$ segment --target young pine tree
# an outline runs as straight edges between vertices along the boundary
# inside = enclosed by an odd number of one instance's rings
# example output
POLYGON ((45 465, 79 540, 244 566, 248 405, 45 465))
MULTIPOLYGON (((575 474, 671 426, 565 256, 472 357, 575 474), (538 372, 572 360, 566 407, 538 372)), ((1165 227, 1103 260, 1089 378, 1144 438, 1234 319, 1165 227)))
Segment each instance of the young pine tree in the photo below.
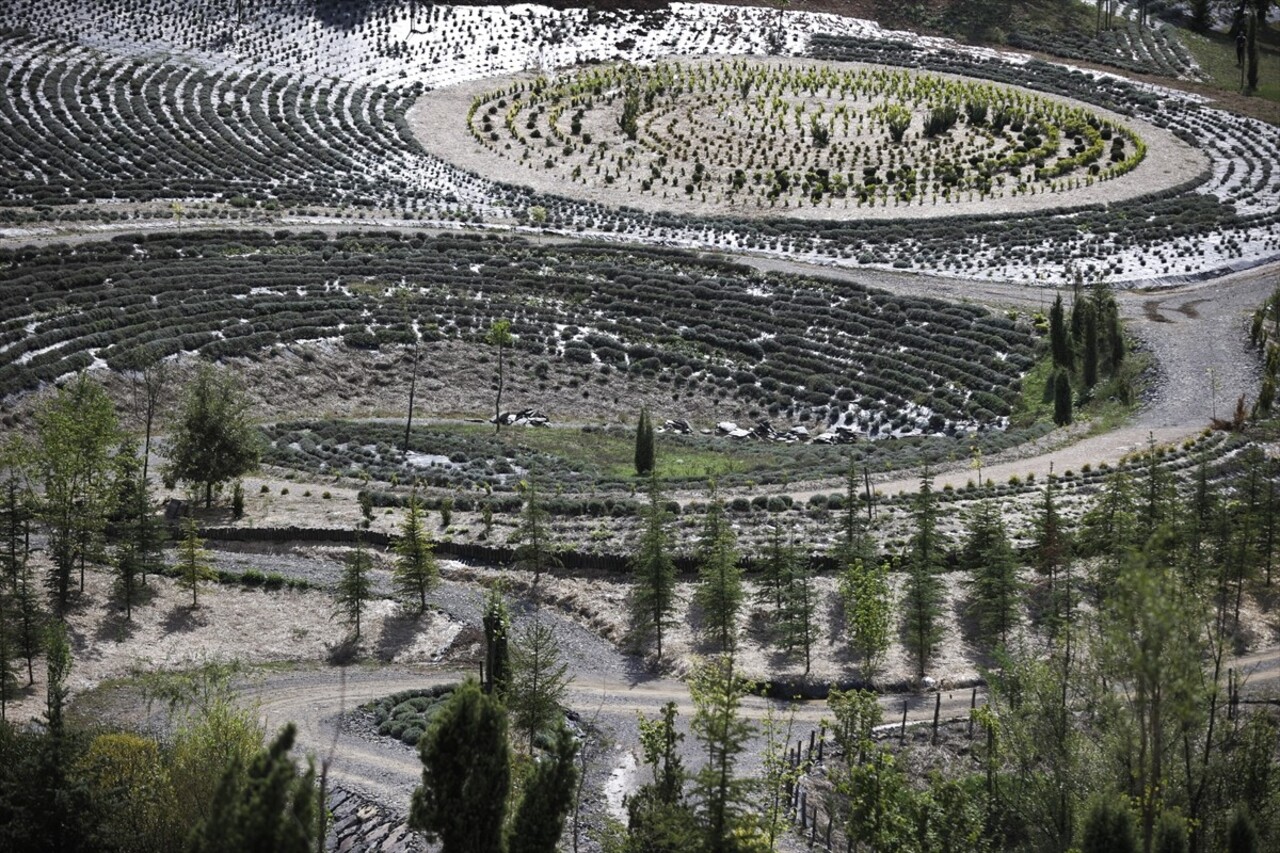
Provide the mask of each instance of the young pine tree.
POLYGON ((1017 570, 1017 562, 1002 519, 1001 509, 988 494, 975 507, 961 552, 961 567, 970 573, 970 609, 975 614, 981 635, 978 642, 989 651, 1008 646, 1009 633, 1016 627, 1021 588, 1017 570))
POLYGON ((424 513, 415 493, 411 498, 400 532, 394 547, 397 554, 392 580, 394 590, 404 605, 415 606, 418 614, 425 612, 427 595, 435 588, 439 579, 439 568, 426 527, 424 513))
POLYGON ((536 617, 518 631, 511 646, 511 677, 504 696, 513 726, 526 743, 529 755, 533 754, 536 736, 561 721, 561 707, 568 685, 573 679, 568 674, 568 663, 564 660, 553 627, 536 617))
POLYGON ((735 776, 738 761, 749 751, 755 727, 743 717, 740 709, 745 687, 734 672, 732 657, 721 655, 708 661, 694 677, 690 689, 696 710, 691 725, 692 734, 705 750, 707 762, 694 778, 699 811, 705 831, 704 849, 710 853, 728 853, 737 849, 734 836, 743 815, 750 807, 750 790, 754 781, 735 776))
POLYGON ((737 621, 744 594, 735 535, 729 522, 723 501, 718 497, 713 484, 711 497, 697 549, 699 568, 699 584, 695 597, 703 611, 703 630, 707 639, 715 643, 719 652, 729 652, 734 648, 737 636, 737 621))
POLYGON ((577 741, 567 727, 561 725, 556 731, 552 754, 538 761, 525 785, 525 792, 515 812, 508 841, 508 853, 545 853, 556 850, 563 831, 566 817, 572 805, 577 784, 578 771, 575 762, 578 750, 577 741))
POLYGON ((334 594, 334 616, 342 619, 343 623, 354 629, 354 638, 358 641, 361 635, 361 617, 369 602, 373 589, 371 575, 373 566, 372 559, 361 538, 357 538, 355 549, 348 555, 334 594))
POLYGON ((790 570, 785 589, 782 608, 778 615, 782 645, 790 652, 799 651, 803 656, 805 677, 810 673, 812 648, 817 641, 819 628, 816 616, 818 598, 810 562, 805 557, 794 553, 794 546, 787 544, 793 553, 789 560, 790 570))
POLYGON ((909 651, 916 663, 918 676, 923 677, 936 645, 941 637, 942 584, 939 575, 943 561, 943 541, 938 526, 936 498, 933 493, 931 473, 926 468, 923 474, 912 515, 915 530, 910 542, 907 558, 907 576, 902 604, 903 610, 903 632, 906 637, 909 651))
POLYGON ((550 514, 542 504, 535 480, 531 476, 524 484, 524 501, 520 524, 516 532, 517 547, 515 551, 516 568, 534 571, 534 584, 539 583, 542 573, 558 566, 559 560, 556 555, 556 547, 551 537, 550 514))
POLYGON ((658 662, 662 659, 664 630, 671 622, 675 604, 675 565, 671 556, 667 526, 669 517, 655 472, 651 471, 648 488, 648 504, 644 511, 643 527, 638 548, 631 561, 635 579, 631 599, 632 636, 641 644, 655 638, 658 662))
POLYGON ((183 521, 183 537, 178 548, 178 560, 174 567, 177 574, 176 582, 179 588, 190 591, 192 595, 192 608, 198 608, 198 594, 201 584, 215 577, 210 554, 204 547, 204 542, 198 535, 198 530, 195 518, 189 515, 183 521))
POLYGON ((768 545, 761 564, 760 580, 756 596, 756 603, 776 614, 782 612, 788 583, 795 571, 796 550, 784 535, 781 525, 775 522, 770 528, 768 545))

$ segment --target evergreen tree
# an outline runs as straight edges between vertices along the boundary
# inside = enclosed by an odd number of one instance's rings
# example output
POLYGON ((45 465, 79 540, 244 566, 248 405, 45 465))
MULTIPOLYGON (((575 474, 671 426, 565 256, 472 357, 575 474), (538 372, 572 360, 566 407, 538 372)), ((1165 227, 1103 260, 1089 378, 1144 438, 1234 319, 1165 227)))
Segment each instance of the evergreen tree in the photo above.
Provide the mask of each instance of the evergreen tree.
POLYGON ((942 598, 942 584, 939 576, 943 558, 943 544, 937 521, 937 506, 932 487, 932 477, 927 467, 922 476, 912 515, 915 530, 911 539, 907 559, 907 577, 903 601, 903 628, 909 651, 916 663, 918 676, 923 678, 935 647, 942 634, 940 622, 942 598))
POLYGON ((400 532, 394 547, 398 557, 392 574, 392 583, 397 596, 405 605, 415 606, 418 614, 425 612, 427 596, 439 582, 439 568, 427 530, 423 511, 415 492, 411 497, 400 532))
POLYGON ((1091 806, 1085 819, 1081 849, 1082 853, 1137 853, 1138 847, 1134 832, 1133 816, 1115 797, 1098 797, 1091 806))
POLYGON ((740 708, 744 687, 734 672, 732 657, 722 655, 708 661, 696 674, 689 687, 696 710, 690 727, 694 736, 706 752, 707 762, 694 778, 699 812, 705 831, 705 850, 709 853, 726 853, 735 849, 733 834, 748 806, 751 780, 734 777, 737 763, 749 748, 755 727, 741 716, 740 708))
POLYGON ((667 804, 677 804, 681 798, 686 777, 679 751, 679 744, 685 736, 676 729, 675 720, 678 714, 675 702, 668 702, 663 706, 657 719, 647 720, 641 715, 639 721, 639 735, 646 763, 651 769, 653 776, 652 788, 658 801, 667 804))
POLYGON ((373 567, 372 559, 365 546, 363 539, 358 536, 355 549, 348 555, 342 572, 335 588, 335 608, 334 615, 341 618, 345 625, 354 628, 354 638, 358 641, 361 634, 361 617, 372 595, 373 589, 371 574, 373 567))
POLYGON ((291 723, 285 726, 270 746, 258 753, 246 768, 235 757, 226 769, 216 791, 208 817, 198 823, 193 830, 189 849, 194 853, 309 853, 314 849, 322 807, 318 802, 314 766, 301 773, 289 755, 296 737, 296 727, 291 723))
POLYGON ((113 555, 112 564, 114 576, 113 586, 116 597, 124 606, 126 614, 126 621, 131 621, 132 608, 139 600, 142 590, 142 562, 137 549, 133 543, 126 541, 117 546, 113 555))
POLYGON ((1232 815, 1227 834, 1227 853, 1257 853, 1259 846, 1258 834, 1253 822, 1246 809, 1236 809, 1232 815))
POLYGON ((651 638, 656 638, 657 660, 662 660, 664 629, 670 624, 675 605, 675 565, 669 551, 668 515, 655 472, 650 471, 648 505, 644 512, 642 533, 638 549, 631 561, 635 582, 631 598, 632 610, 632 633, 637 642, 646 642, 651 638))
POLYGON ((1188 853, 1188 846, 1186 826, 1181 817, 1174 812, 1166 811, 1161 814, 1156 830, 1154 846, 1154 853, 1188 853))
POLYGON ((17 473, 11 473, 0 490, 0 564, 3 568, 3 574, 12 587, 16 587, 20 571, 27 561, 30 550, 30 522, 33 517, 29 504, 27 491, 21 486, 17 473))
POLYGON ((1071 346, 1070 335, 1066 320, 1061 294, 1057 294, 1050 311, 1050 347, 1054 368, 1060 370, 1070 371, 1074 369, 1074 358, 1071 346))
POLYGON ((543 572, 559 566, 555 545, 551 540, 550 514, 542 504, 535 481, 531 476, 524 484, 524 502, 520 524, 516 531, 515 537, 518 544, 515 550, 516 568, 534 571, 534 584, 538 583, 543 572))
POLYGON ((561 705, 572 677, 568 675, 568 664, 563 658, 553 627, 536 617, 518 631, 511 649, 511 671, 510 680, 504 696, 513 726, 527 743, 528 753, 532 756, 537 735, 552 727, 561 715, 561 705))
POLYGON ((728 652, 734 648, 737 636, 737 620, 743 601, 744 593, 736 546, 736 537, 729 522, 723 501, 717 496, 714 485, 697 548, 699 568, 699 584, 696 594, 696 600, 703 610, 703 631, 706 638, 714 642, 719 651, 728 652))
POLYGON ((813 571, 809 561, 802 556, 793 556, 789 561, 791 570, 787 581, 782 610, 778 614, 782 644, 788 651, 801 650, 804 661, 804 676, 808 677, 811 667, 811 654, 813 646, 818 640, 819 626, 815 617, 818 599, 814 583, 813 571))
POLYGON ((190 591, 192 595, 192 608, 198 607, 198 592, 201 584, 216 577, 210 561, 211 556, 204 546, 204 542, 198 535, 198 528, 194 517, 187 515, 182 522, 183 536, 178 549, 178 561, 174 567, 177 574, 176 582, 179 588, 190 591))
POLYGON ((1053 381, 1054 423, 1059 426, 1071 425, 1073 419, 1073 400, 1070 377, 1067 371, 1059 370, 1054 373, 1053 381))
POLYGON ((1070 625, 1075 601, 1074 583, 1070 573, 1072 563, 1070 543, 1057 508, 1054 485, 1055 479, 1051 472, 1042 494, 1041 510, 1036 519, 1032 555, 1037 572, 1048 580, 1048 611, 1045 620, 1051 637, 1056 637, 1063 627, 1070 625))
POLYGON ((655 439, 655 433, 647 410, 642 409, 640 414, 636 432, 634 459, 634 467, 638 476, 648 475, 654 468, 656 460, 655 439))
POLYGON ((46 658, 46 713, 44 722, 49 736, 57 741, 65 735, 64 709, 69 692, 66 682, 72 666, 72 653, 65 626, 61 621, 51 621, 47 627, 45 640, 46 658))
POLYGON ((538 761, 525 785, 525 792, 515 813, 508 843, 508 853, 551 853, 555 851, 563 830, 566 817, 573 802, 578 773, 575 761, 579 747, 573 734, 562 724, 557 730, 552 754, 538 761))
POLYGON ((14 646, 14 623, 15 609, 9 589, 5 585, 0 587, 0 725, 6 720, 8 699, 15 689, 17 681, 13 663, 16 656, 14 646))
POLYGON ((218 369, 207 363, 202 363, 185 390, 169 444, 165 450, 170 463, 164 474, 166 484, 171 486, 178 481, 201 486, 206 508, 212 505, 214 488, 254 470, 258 467, 261 452, 258 435, 249 418, 250 401, 231 371, 218 369))
POLYGON ((970 609, 976 616, 981 635, 980 643, 989 651, 997 647, 1008 647, 1009 632, 1016 627, 1021 588, 1015 556, 1003 523, 1001 509, 989 493, 977 503, 971 517, 966 539, 961 550, 961 567, 970 573, 970 609))
MULTIPOLYGON (((872 537, 868 534, 869 516, 865 523, 859 511, 859 484, 858 471, 852 454, 849 459, 845 482, 845 494, 842 502, 840 521, 840 535, 834 556, 840 564, 848 566, 859 560, 869 563, 874 560, 872 537)), ((864 484, 869 483, 865 467, 863 473, 864 484)), ((866 499, 870 500, 869 485, 866 499)), ((868 514, 872 506, 868 501, 868 514)))
POLYGON ((1133 510, 1134 496, 1130 474, 1118 469, 1108 476, 1101 490, 1092 503, 1081 516, 1079 536, 1076 541, 1077 553, 1084 557, 1097 557, 1094 579, 1094 601, 1100 604, 1109 597, 1120 570, 1137 544, 1137 522, 1133 510))
POLYGON ((761 564, 761 577, 756 597, 756 604, 781 614, 784 606, 784 598, 789 580, 795 571, 796 553, 794 546, 785 539, 780 525, 775 522, 770 526, 769 543, 761 564))
POLYGON ((879 669, 890 642, 890 629, 892 613, 891 598, 887 564, 856 560, 843 570, 840 580, 840 592, 844 608, 847 639, 851 650, 861 660, 862 676, 865 680, 871 680, 879 669))
POLYGON ((422 783, 412 794, 409 825, 426 833, 429 841, 442 843, 442 853, 504 853, 503 834, 510 783, 510 765, 506 714, 498 698, 484 694, 472 679, 455 690, 419 742, 419 753, 423 764, 422 783))
POLYGON ((1099 344, 1098 319, 1092 303, 1088 301, 1082 301, 1083 323, 1082 360, 1082 370, 1081 377, 1085 388, 1091 389, 1097 384, 1099 376, 1099 344))
POLYGON ((15 644, 15 652, 25 659, 28 676, 27 686, 34 684, 33 661, 43 651, 46 634, 45 623, 45 615, 40 599, 39 586, 33 575, 33 570, 29 563, 24 562, 20 569, 14 595, 14 615, 13 620, 15 644))
POLYGON ((510 618, 500 584, 490 588, 486 598, 484 615, 482 619, 486 641, 486 653, 483 674, 484 682, 483 687, 486 694, 501 697, 505 695, 510 679, 510 665, 509 636, 510 618))

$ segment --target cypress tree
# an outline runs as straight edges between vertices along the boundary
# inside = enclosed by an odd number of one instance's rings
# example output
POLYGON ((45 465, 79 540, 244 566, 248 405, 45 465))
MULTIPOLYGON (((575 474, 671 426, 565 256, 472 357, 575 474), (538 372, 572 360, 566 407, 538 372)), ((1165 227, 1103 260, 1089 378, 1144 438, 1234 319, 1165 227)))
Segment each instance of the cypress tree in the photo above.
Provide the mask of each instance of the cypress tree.
POLYGON ((469 680, 454 691, 419 742, 419 754, 423 765, 422 782, 411 797, 409 825, 426 833, 429 841, 442 843, 442 853, 504 853, 503 834, 510 783, 510 765, 506 713, 497 697, 485 695, 474 680, 469 680))
POLYGON ((1065 370, 1073 369, 1073 356, 1069 331, 1066 320, 1061 294, 1058 294, 1050 310, 1050 343, 1054 368, 1065 370))
POLYGON ((1073 419, 1072 406, 1073 405, 1071 384, 1067 371, 1061 369, 1055 373, 1053 382, 1054 388, 1054 421, 1059 427, 1071 424, 1073 419))
POLYGON ((654 469, 656 460, 655 433, 647 410, 642 410, 639 419, 636 432, 634 460, 634 464, 637 475, 647 475, 654 469))

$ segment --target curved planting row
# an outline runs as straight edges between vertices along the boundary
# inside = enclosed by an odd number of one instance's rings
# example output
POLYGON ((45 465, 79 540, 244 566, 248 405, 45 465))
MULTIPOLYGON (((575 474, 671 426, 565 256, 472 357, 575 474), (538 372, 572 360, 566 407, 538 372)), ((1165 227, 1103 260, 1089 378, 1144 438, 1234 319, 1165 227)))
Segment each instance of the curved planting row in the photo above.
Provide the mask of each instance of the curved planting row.
POLYGON ((276 201, 283 204, 403 204, 405 196, 440 197, 412 159, 416 146, 399 118, 417 90, 314 81, 264 72, 218 73, 178 64, 104 57, 55 42, 34 43, 13 36, 0 41, 0 112, 5 124, 0 150, 7 167, 0 175, 0 205, 71 204, 81 201, 213 198, 276 201))
POLYGON ((1015 48, 1039 51, 1062 57, 1105 65, 1128 71, 1191 80, 1203 80, 1205 76, 1192 55, 1180 41, 1174 28, 1162 22, 1145 25, 1137 22, 1137 11, 1131 9, 1111 28, 1095 32, 1076 30, 1049 32, 1033 30, 1015 31, 1009 35, 1008 43, 1015 48))
POLYGON ((213 233, 120 238, 106 243, 0 253, 0 394, 12 394, 92 364, 124 369, 184 352, 215 358, 250 355, 281 342, 337 339, 352 347, 365 348, 410 341, 409 315, 428 336, 479 340, 497 318, 508 318, 521 351, 611 371, 670 375, 682 385, 724 389, 775 413, 804 414, 869 435, 953 432, 1001 425, 1017 396, 1020 377, 1033 362, 1032 333, 978 307, 893 296, 864 288, 786 276, 761 276, 739 266, 666 251, 622 251, 595 246, 537 247, 517 241, 397 235, 305 236, 213 233))
POLYGON ((599 66, 551 79, 540 77, 480 94, 472 100, 467 120, 471 135, 491 156, 533 169, 553 182, 610 188, 675 209, 711 204, 724 209, 779 213, 792 207, 904 207, 988 201, 1074 189, 1125 174, 1143 159, 1147 147, 1128 128, 1078 107, 1006 87, 883 68, 738 60, 599 66))

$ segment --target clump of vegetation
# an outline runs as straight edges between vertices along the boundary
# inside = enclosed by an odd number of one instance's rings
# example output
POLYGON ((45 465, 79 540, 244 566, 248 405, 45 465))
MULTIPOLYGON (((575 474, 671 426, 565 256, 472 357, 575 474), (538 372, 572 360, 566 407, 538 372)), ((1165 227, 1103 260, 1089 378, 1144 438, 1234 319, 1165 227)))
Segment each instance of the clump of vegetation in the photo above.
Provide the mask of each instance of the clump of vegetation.
POLYGON ((415 690, 402 691, 361 706, 361 710, 371 714, 379 735, 394 738, 410 745, 415 745, 434 717, 444 706, 456 688, 454 683, 415 690))

